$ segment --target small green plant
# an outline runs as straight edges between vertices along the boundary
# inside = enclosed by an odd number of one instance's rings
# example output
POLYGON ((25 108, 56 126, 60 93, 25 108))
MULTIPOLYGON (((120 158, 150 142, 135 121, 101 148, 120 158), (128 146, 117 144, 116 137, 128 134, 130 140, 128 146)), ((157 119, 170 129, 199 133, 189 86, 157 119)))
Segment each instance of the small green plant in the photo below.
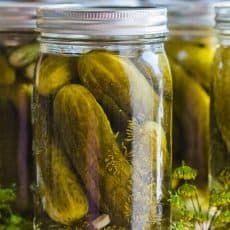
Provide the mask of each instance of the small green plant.
POLYGON ((32 230, 32 223, 28 220, 25 219, 21 216, 13 212, 12 207, 16 199, 15 186, 13 186, 9 188, 1 188, 0 186, 0 230, 32 230))
POLYGON ((170 192, 170 200, 173 212, 173 217, 172 230, 187 230, 198 229, 202 230, 221 229, 225 230, 230 228, 230 169, 225 169, 220 173, 219 180, 222 184, 222 189, 214 190, 210 192, 209 206, 207 210, 206 209, 202 209, 198 193, 197 187, 193 183, 197 176, 197 172, 183 162, 181 166, 175 169, 172 176, 173 180, 178 182, 179 186, 178 186, 170 192))

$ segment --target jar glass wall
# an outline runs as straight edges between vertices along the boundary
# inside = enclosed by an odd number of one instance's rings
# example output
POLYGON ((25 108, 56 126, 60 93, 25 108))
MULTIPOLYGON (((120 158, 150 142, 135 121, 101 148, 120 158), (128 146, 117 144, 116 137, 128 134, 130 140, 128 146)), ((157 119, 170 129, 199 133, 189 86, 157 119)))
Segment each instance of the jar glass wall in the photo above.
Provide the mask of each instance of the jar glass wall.
POLYGON ((171 107, 172 99, 171 78, 168 64, 162 44, 165 34, 166 12, 162 9, 100 9, 80 11, 76 9, 41 9, 40 14, 39 27, 41 31, 41 47, 42 53, 37 67, 33 101, 34 121, 34 150, 36 157, 38 191, 35 222, 36 229, 52 228, 83 229, 168 229, 170 222, 170 209, 168 201, 168 191, 170 187, 171 157, 171 107), (129 30, 126 23, 141 23, 150 15, 154 17, 148 26, 144 24, 146 30, 155 24, 164 23, 160 31, 143 36, 143 25, 137 24, 137 30, 129 30), (53 31, 49 30, 52 22, 59 15, 72 26, 64 30, 60 21, 55 26, 55 31, 59 32, 55 39, 51 38, 53 31), (101 21, 97 26, 89 24, 89 19, 101 21), (115 25, 113 31, 107 27, 112 21, 115 25), (72 20, 79 20, 76 27, 71 24, 72 20), (136 20, 128 21, 130 16, 136 20), (72 18, 68 17, 70 10, 72 18), (43 17, 49 15, 48 20, 43 17))
POLYGON ((211 6, 203 3, 201 1, 188 3, 184 1, 180 1, 178 5, 173 6, 173 1, 171 8, 169 5, 169 19, 170 35, 166 45, 166 49, 170 62, 174 84, 173 123, 173 167, 178 167, 182 161, 194 168, 199 172, 196 180, 196 184, 201 191, 207 191, 208 185, 208 177, 209 171, 208 167, 209 157, 209 131, 210 88, 211 78, 211 67, 215 51, 216 41, 212 27, 214 19, 211 6))
POLYGON ((0 68, 1 72, 0 77, 0 112, 1 116, 0 123, 0 178, 1 200, 4 204, 1 209, 1 225, 6 220, 8 211, 3 208, 12 202, 15 210, 18 213, 32 217, 32 194, 30 188, 32 181, 32 176, 33 172, 32 167, 33 163, 32 158, 32 138, 30 104, 31 101, 32 85, 35 63, 39 55, 39 46, 36 41, 37 35, 34 31, 35 25, 34 17, 36 6, 32 4, 16 4, 0 3, 0 68), (15 201, 11 192, 16 192, 16 197, 15 201), (8 193, 11 198, 9 200, 5 197, 8 193))
POLYGON ((201 36, 191 35, 189 39, 182 36, 184 32, 183 30, 181 35, 172 35, 166 43, 166 49, 170 62, 174 85, 174 99, 173 116, 174 120, 173 127, 173 135, 174 167, 179 166, 183 160, 190 166, 194 168, 198 171, 197 184, 199 188, 206 189, 208 184, 208 173, 209 145, 209 120, 210 98, 211 68, 215 50, 215 44, 212 32, 203 30, 201 36))
POLYGON ((216 24, 219 40, 219 45, 215 57, 213 70, 213 79, 211 99, 211 155, 210 160, 211 172, 210 189, 219 192, 226 190, 228 192, 230 192, 229 176, 230 174, 230 137, 228 132, 229 128, 230 120, 229 121, 230 107, 229 97, 230 87, 229 75, 230 71, 230 25, 228 21, 229 19, 230 5, 227 6, 217 7, 216 14, 216 24))

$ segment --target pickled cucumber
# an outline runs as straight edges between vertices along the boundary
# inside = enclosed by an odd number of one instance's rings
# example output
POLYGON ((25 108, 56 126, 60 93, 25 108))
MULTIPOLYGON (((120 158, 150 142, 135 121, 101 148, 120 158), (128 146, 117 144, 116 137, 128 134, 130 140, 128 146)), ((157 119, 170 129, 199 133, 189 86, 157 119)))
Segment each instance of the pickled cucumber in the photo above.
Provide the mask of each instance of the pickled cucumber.
POLYGON ((129 223, 131 215, 131 189, 130 182, 132 170, 130 165, 121 152, 116 142, 115 136, 112 131, 108 120, 100 106, 90 92, 82 86, 71 84, 63 87, 56 95, 53 108, 54 114, 54 123, 57 132, 61 139, 66 152, 73 163, 75 169, 79 174, 88 192, 93 200, 103 213, 108 214, 114 223, 125 225, 129 223))
POLYGON ((151 86, 152 86, 159 96, 159 98, 164 98, 160 103, 160 107, 163 103, 164 112, 163 114, 164 118, 162 120, 162 124, 165 130, 167 130, 171 129, 172 109, 171 107, 172 103, 173 94, 171 74, 169 70, 169 64, 165 55, 163 54, 154 54, 151 52, 146 52, 142 54, 140 58, 132 60, 145 77, 151 86))
MULTIPOLYGON (((209 111, 210 99, 208 95, 202 87, 195 81, 189 77, 187 75, 181 67, 172 60, 170 61, 174 83, 174 119, 180 122, 175 128, 174 133, 180 138, 174 141, 175 150, 179 146, 183 145, 183 149, 181 149, 181 154, 184 154, 181 157, 193 167, 199 169, 200 182, 207 180, 208 157, 209 143, 209 111), (183 138, 183 144, 180 143, 183 138), (181 130, 175 130, 179 128, 181 130)), ((177 153, 179 157, 179 152, 175 152, 176 155, 177 153)))
POLYGON ((229 77, 230 65, 229 61, 230 57, 230 48, 220 48, 217 52, 216 57, 219 63, 215 72, 213 88, 214 96, 214 111, 216 115, 216 117, 217 125, 220 130, 223 139, 226 145, 229 152, 230 152, 230 115, 229 117, 230 111, 230 81, 229 77))
POLYGON ((132 135, 131 139, 133 144, 132 155, 138 159, 142 159, 142 161, 136 161, 137 165, 133 167, 140 172, 147 173, 151 170, 151 173, 156 173, 157 166, 157 162, 160 161, 162 165, 162 169, 167 169, 170 163, 170 159, 168 151, 166 135, 164 131, 161 126, 157 123, 152 121, 148 121, 140 125, 138 124, 134 124, 132 130, 132 135), (157 146, 160 144, 160 147, 157 146), (138 167, 141 166, 141 168, 138 167))
POLYGON ((210 152, 210 165, 211 179, 210 188, 212 189, 219 190, 224 189, 223 186, 222 178, 220 176, 221 172, 225 170, 222 169, 225 169, 229 167, 230 157, 229 150, 228 152, 227 146, 223 139, 221 132, 217 124, 217 118, 215 112, 214 101, 213 92, 211 99, 211 106, 210 104, 211 110, 210 116, 211 120, 211 140, 210 145, 211 143, 210 152))
POLYGON ((0 69, 1 73, 0 82, 0 86, 6 86, 10 85, 14 83, 16 78, 15 72, 13 68, 11 68, 6 59, 4 56, 0 55, 0 69))
POLYGON ((166 100, 172 101, 172 83, 171 74, 169 71, 169 64, 165 55, 166 54, 159 53, 161 54, 157 54, 150 52, 144 52, 138 59, 134 59, 133 61, 134 63, 142 73, 149 83, 156 91, 159 95, 163 94, 166 100))
POLYGON ((39 69, 39 77, 37 87, 37 91, 38 91, 40 95, 47 96, 56 93, 57 90, 64 85, 70 82, 70 81, 73 77, 73 74, 71 70, 72 69, 71 64, 72 66, 71 58, 56 56, 48 56, 43 60, 39 69))
POLYGON ((40 173, 39 184, 42 197, 43 206, 46 211, 52 220, 62 224, 69 225, 74 223, 86 215, 88 211, 88 203, 86 195, 85 195, 77 178, 67 158, 62 150, 59 146, 52 143, 51 147, 47 149, 47 151, 37 155, 37 160, 40 173))
POLYGON ((163 193, 164 189, 162 186, 160 190, 161 193, 157 192, 156 187, 157 182, 156 180, 157 176, 155 175, 159 174, 159 169, 163 180, 165 181, 164 186, 169 186, 170 180, 165 176, 170 174, 167 172, 171 163, 169 153, 167 149, 167 142, 165 133, 161 126, 155 122, 149 121, 141 125, 134 124, 132 129, 133 135, 132 139, 133 145, 132 153, 133 157, 132 161, 133 169, 133 194, 135 194, 133 197, 133 212, 132 216, 133 220, 132 224, 138 228, 136 229, 153 229, 158 216, 157 206, 163 202, 163 199, 167 199, 167 195, 163 193), (138 180, 139 177, 142 180, 138 180))
POLYGON ((88 208, 88 201, 77 176, 68 159, 59 140, 53 134, 52 127, 50 127, 51 122, 49 106, 51 102, 44 97, 37 95, 33 98, 40 106, 33 106, 33 113, 38 115, 34 121, 34 151, 36 155, 38 183, 40 194, 44 209, 51 219, 61 224, 70 225, 74 223, 86 215, 88 208))
POLYGON ((177 39, 173 39, 166 43, 166 51, 170 58, 171 58, 176 62, 180 63, 181 66, 187 74, 195 80, 204 88, 208 91, 210 90, 211 78, 211 67, 213 59, 215 53, 215 49, 214 40, 206 38, 202 39, 186 40, 177 39))
POLYGON ((22 84, 17 84, 10 86, 1 88, 0 93, 0 97, 4 98, 8 98, 13 105, 18 109, 29 105, 32 93, 32 85, 30 84, 20 83, 22 84))
MULTIPOLYGON (((12 39, 6 34, 2 37, 4 42, 0 48, 0 68, 1 72, 0 81, 0 101, 6 101, 1 105, 0 138, 0 186, 10 187, 15 184, 16 194, 16 199, 13 205, 13 211, 24 217, 31 218, 33 211, 32 194, 30 188, 31 183, 32 185, 33 169, 32 149, 31 120, 30 106, 32 91, 32 75, 30 75, 30 79, 25 77, 25 70, 29 65, 34 64, 39 54, 39 47, 38 43, 32 43, 28 45, 21 45, 21 36, 13 36, 12 39)), ((26 37, 27 41, 34 39, 34 36, 26 37)))
POLYGON ((32 81, 34 77, 35 71, 36 63, 31 63, 31 64, 27 66, 24 70, 24 75, 27 79, 32 81))
MULTIPOLYGON (((92 52, 82 55, 77 62, 77 66, 78 74, 82 84, 87 88, 88 88, 102 106, 111 121, 112 124, 116 124, 117 120, 123 124, 127 124, 123 126, 126 130, 128 119, 126 118, 134 117, 138 119, 140 118, 144 120, 154 120, 159 114, 159 98, 158 96, 142 74, 129 59, 117 55, 109 52, 101 51, 92 51, 92 52)), ((112 127, 117 131, 123 131, 116 127, 112 127)))
POLYGON ((20 47, 16 49, 11 53, 9 57, 9 61, 12 66, 17 68, 21 68, 26 66, 37 60, 39 56, 40 51, 40 47, 38 43, 31 43, 33 44, 28 44, 20 47))

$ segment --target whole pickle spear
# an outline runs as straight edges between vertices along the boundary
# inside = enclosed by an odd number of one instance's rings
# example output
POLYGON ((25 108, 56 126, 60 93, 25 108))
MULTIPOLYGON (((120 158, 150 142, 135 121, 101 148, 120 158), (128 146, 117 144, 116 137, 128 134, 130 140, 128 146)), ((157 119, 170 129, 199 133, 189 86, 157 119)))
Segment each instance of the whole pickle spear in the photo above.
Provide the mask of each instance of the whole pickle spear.
POLYGON ((215 52, 215 48, 214 44, 212 40, 204 39, 198 40, 196 41, 189 41, 173 40, 166 43, 166 50, 169 57, 179 63, 183 68, 185 72, 200 84, 202 85, 202 87, 209 91, 210 90, 211 76, 211 67, 213 59, 215 52))
POLYGON ((13 84, 15 82, 15 78, 16 78, 14 69, 9 65, 5 57, 1 55, 0 58, 0 69, 1 73, 0 78, 0 86, 7 86, 13 84))
POLYGON ((39 50, 40 48, 38 43, 34 43, 26 45, 20 47, 16 49, 11 53, 9 57, 9 61, 12 66, 17 68, 21 68, 26 66, 37 60, 39 56, 39 50))
POLYGON ((94 51, 80 56, 77 63, 78 75, 83 85, 90 90, 97 100, 102 106, 111 121, 112 124, 119 122, 118 127, 113 127, 117 132, 122 127, 126 128, 128 120, 133 116, 138 119, 141 118, 145 120, 152 120, 157 117, 159 110, 159 98, 158 96, 142 74, 129 59, 121 57, 113 53, 102 51, 94 51))
POLYGON ((170 70, 166 55, 161 53, 154 53, 151 51, 145 51, 144 53, 140 55, 141 56, 132 60, 137 67, 142 73, 149 83, 155 90, 158 94, 159 95, 163 93, 164 96, 166 100, 172 101, 172 82, 170 70))
MULTIPOLYGON (((192 164, 191 166, 199 169, 200 173, 199 181, 201 182, 207 179, 207 173, 208 167, 207 162, 209 146, 209 108, 210 100, 208 95, 202 87, 195 81, 188 76, 187 76, 182 67, 171 60, 171 67, 174 83, 174 116, 181 125, 174 128, 176 129, 181 128, 180 133, 181 138, 184 138, 183 145, 183 154, 182 158, 186 161, 192 164)), ((181 142, 174 142, 174 152, 176 147, 181 145, 181 142)), ((175 134, 178 130, 174 130, 175 134)))
POLYGON ((132 153, 134 159, 142 159, 142 161, 135 161, 137 165, 135 167, 140 172, 144 173, 145 175, 149 175, 151 172, 151 176, 155 175, 156 171, 159 166, 157 162, 160 162, 162 168, 162 172, 167 171, 170 165, 170 158, 167 145, 167 141, 165 132, 161 126, 157 123, 152 121, 148 121, 141 124, 134 124, 132 130, 132 137, 130 138, 133 145, 132 153))
MULTIPOLYGON (((155 122, 148 121, 140 125, 134 122, 132 130, 132 135, 131 139, 133 144, 132 155, 133 175, 134 179, 133 186, 133 207, 133 220, 132 224, 138 229, 153 229, 155 225, 162 216, 158 213, 157 209, 162 209, 163 203, 163 200, 167 200, 168 197, 164 193, 166 189, 170 187, 170 182, 169 178, 170 172, 170 156, 167 147, 167 142, 165 133, 161 126, 155 122), (156 181, 161 175, 162 182, 156 181), (161 189, 157 192, 157 186, 161 189), (139 176, 142 180, 137 180, 139 176)), ((163 214, 166 211, 162 210, 163 214)))
POLYGON ((213 86, 214 96, 214 107, 216 116, 217 124, 220 130, 223 139, 226 144, 228 150, 230 153, 230 98, 230 61, 229 63, 230 57, 230 48, 219 48, 216 55, 217 61, 221 63, 217 68, 215 71, 214 82, 213 86))
MULTIPOLYGON (((134 59, 133 61, 138 68, 140 70, 151 86, 156 91, 159 96, 159 98, 165 98, 159 102, 163 104, 163 106, 164 110, 162 114, 162 123, 165 130, 169 130, 171 129, 172 109, 172 100, 173 96, 172 81, 169 65, 167 58, 165 54, 154 53, 147 51, 145 51, 138 59, 134 59)), ((161 104, 158 105, 161 106, 161 104)))
POLYGON ((11 86, 3 87, 1 88, 0 93, 0 97, 4 98, 8 98, 10 101, 17 109, 24 106, 27 106, 30 102, 31 97, 32 93, 32 86, 31 84, 27 84, 23 83, 21 84, 15 84, 11 86))
POLYGON ((39 77, 36 84, 38 93, 41 95, 46 96, 56 93, 57 90, 64 85, 68 83, 69 83, 73 76, 72 77, 72 72, 71 59, 66 57, 56 56, 48 56, 42 60, 41 64, 38 70, 38 75, 39 77))
POLYGON ((88 203, 87 198, 73 169, 67 157, 59 140, 53 131, 52 123, 51 121, 52 117, 51 115, 50 100, 37 94, 36 94, 34 98, 33 110, 34 116, 34 150, 36 158, 37 168, 38 183, 40 190, 40 195, 42 199, 44 209, 50 217, 53 220, 61 224, 70 225, 74 223, 84 216, 85 216, 88 210, 88 203))
POLYGON ((50 218, 55 221, 62 224, 70 225, 82 218, 87 214, 88 210, 88 203, 87 198, 66 156, 60 147, 54 143, 48 149, 46 153, 44 152, 37 155, 37 161, 39 169, 39 182, 40 190, 42 197, 43 206, 50 218))
POLYGON ((28 65, 28 66, 24 68, 24 72, 23 72, 25 77, 29 80, 32 81, 34 77, 35 73, 36 63, 34 62, 28 65))
POLYGON ((66 85, 57 94, 55 98, 53 112, 54 110, 54 120, 57 131, 61 139, 66 152, 73 163, 75 169, 79 174, 90 196, 95 202, 102 212, 109 215, 112 221, 119 224, 126 225, 129 223, 131 212, 131 189, 129 185, 131 176, 131 166, 120 151, 106 115, 91 93, 86 89, 79 85, 66 85))

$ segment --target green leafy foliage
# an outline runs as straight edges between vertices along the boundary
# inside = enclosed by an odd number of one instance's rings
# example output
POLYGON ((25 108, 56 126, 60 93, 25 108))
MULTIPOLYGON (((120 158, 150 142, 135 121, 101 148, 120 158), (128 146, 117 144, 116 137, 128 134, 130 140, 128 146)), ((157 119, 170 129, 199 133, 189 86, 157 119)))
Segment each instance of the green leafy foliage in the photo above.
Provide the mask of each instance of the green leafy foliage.
POLYGON ((173 212, 173 217, 172 230, 190 230, 197 228, 202 230, 221 229, 230 229, 230 186, 229 182, 230 174, 230 169, 225 169, 219 174, 219 178, 223 186, 223 190, 214 190, 210 192, 210 199, 209 206, 208 210, 202 210, 197 188, 192 182, 196 179, 197 174, 195 170, 188 166, 182 163, 182 165, 174 170, 173 175, 173 179, 177 181, 177 185, 170 193, 170 200, 173 212))
POLYGON ((0 230, 32 230, 32 225, 31 221, 25 219, 21 216, 13 212, 12 207, 12 206, 15 201, 16 197, 15 190, 15 186, 10 187, 12 188, 1 188, 0 186, 0 230))

